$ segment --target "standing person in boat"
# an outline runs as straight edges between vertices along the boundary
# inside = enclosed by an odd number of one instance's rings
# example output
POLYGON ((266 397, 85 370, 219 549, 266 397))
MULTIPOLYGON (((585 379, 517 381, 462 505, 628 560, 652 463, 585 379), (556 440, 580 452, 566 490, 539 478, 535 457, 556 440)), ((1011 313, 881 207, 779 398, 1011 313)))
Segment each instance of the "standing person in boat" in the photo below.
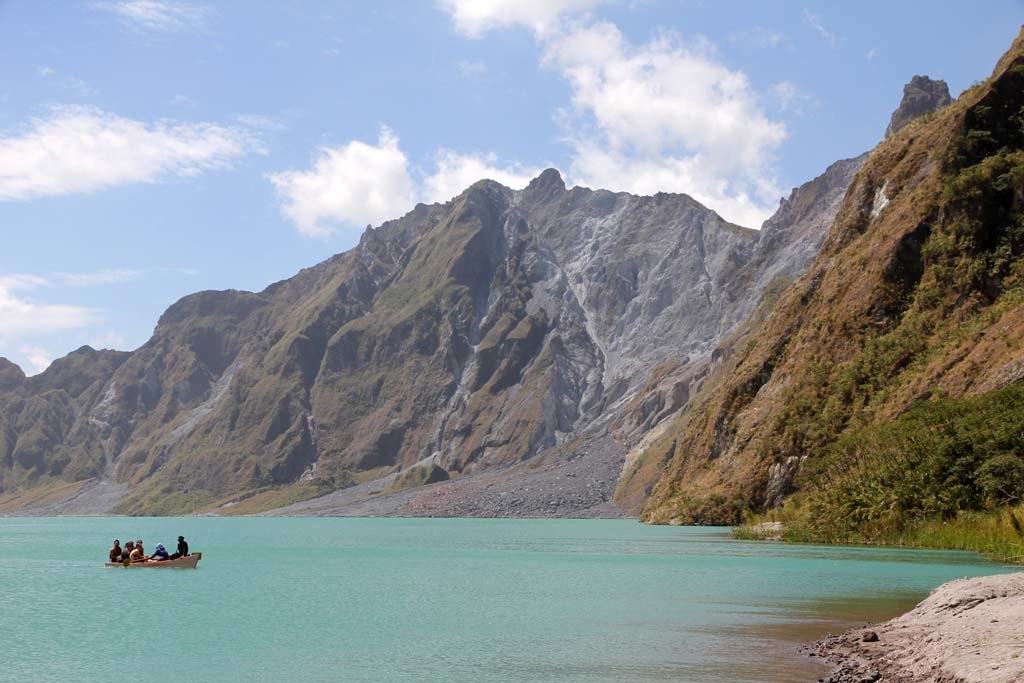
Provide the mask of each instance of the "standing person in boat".
POLYGON ((156 548, 153 554, 149 559, 152 560, 164 561, 169 559, 169 556, 165 548, 162 544, 157 544, 156 548))
POLYGON ((183 557, 189 556, 189 549, 188 545, 183 536, 179 536, 178 539, 177 552, 176 552, 170 556, 170 559, 177 559, 183 557))
POLYGON ((120 562, 123 553, 123 549, 121 548, 119 539, 115 539, 113 545, 109 551, 109 562, 120 562))

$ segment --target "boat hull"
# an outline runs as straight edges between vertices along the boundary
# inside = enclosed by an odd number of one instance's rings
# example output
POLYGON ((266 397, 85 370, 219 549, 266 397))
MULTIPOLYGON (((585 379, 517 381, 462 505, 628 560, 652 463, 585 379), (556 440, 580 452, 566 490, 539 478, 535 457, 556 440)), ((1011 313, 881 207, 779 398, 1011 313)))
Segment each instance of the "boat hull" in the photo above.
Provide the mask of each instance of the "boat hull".
POLYGON ((104 566, 111 567, 138 568, 196 568, 198 562, 202 557, 202 552, 196 552, 184 557, 163 561, 151 561, 130 563, 129 564, 108 562, 104 566))

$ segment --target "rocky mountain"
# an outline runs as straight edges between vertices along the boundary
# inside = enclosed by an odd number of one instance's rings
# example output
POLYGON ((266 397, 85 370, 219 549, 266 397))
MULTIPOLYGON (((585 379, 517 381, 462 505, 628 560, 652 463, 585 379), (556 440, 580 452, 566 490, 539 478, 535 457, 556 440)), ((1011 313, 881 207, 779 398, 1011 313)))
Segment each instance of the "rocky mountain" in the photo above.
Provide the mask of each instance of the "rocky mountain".
POLYGON ((904 87, 903 97, 901 103, 893 113, 886 131, 886 137, 893 135, 914 119, 937 110, 950 104, 952 100, 946 82, 941 80, 934 80, 926 76, 916 75, 904 87))
MULTIPOLYGON (((421 205, 402 218, 366 230, 356 247, 258 292, 206 291, 184 298, 165 311, 148 343, 130 354, 82 347, 34 378, 0 358, 0 510, 164 514, 216 510, 252 512, 283 508, 302 514, 427 514, 538 515, 637 514, 667 466, 647 518, 676 518, 656 512, 692 473, 679 467, 701 443, 686 427, 707 414, 730 373, 780 297, 820 252, 834 255, 840 226, 831 226, 864 192, 866 154, 834 164, 818 177, 794 190, 759 232, 731 224, 684 194, 644 196, 565 186, 557 171, 549 168, 520 192, 483 180, 445 204, 421 205)), ((943 104, 944 83, 915 76, 893 122, 943 104)), ((736 506, 764 504, 765 479, 747 475, 759 466, 736 474, 736 506)), ((708 447, 715 456, 736 443, 732 421, 712 431, 708 447)), ((902 181, 872 193, 870 212, 883 212, 902 181)), ((693 481, 719 497, 715 468, 700 467, 693 481)), ((786 491, 795 468, 784 458, 775 487, 786 491)), ((831 266, 823 255, 817 260, 817 282, 831 266)), ((859 272, 844 275, 861 285, 859 272)))
MULTIPOLYGON (((1020 441, 1012 418, 1017 392, 993 393, 1024 378, 1024 130, 1024 41, 1020 37, 986 82, 974 86, 934 115, 906 123, 902 114, 893 118, 892 134, 871 153, 846 195, 825 243, 807 272, 736 329, 717 352, 721 363, 688 409, 638 456, 638 468, 663 472, 645 506, 644 519, 656 522, 735 522, 746 512, 773 508, 800 487, 809 489, 803 513, 839 525, 871 523, 901 531, 896 521, 938 511, 952 515, 960 508, 1009 496, 1024 483, 1020 441), (823 501, 836 489, 845 492, 831 507, 823 501)), ((908 87, 903 113, 914 111, 921 101, 941 102, 946 86, 917 78, 908 87)))
POLYGON ((81 348, 30 379, 9 362, 0 363, 0 483, 7 507, 21 507, 71 493, 83 502, 88 487, 103 484, 107 502, 128 513, 188 513, 248 499, 252 509, 271 507, 422 467, 430 472, 405 474, 402 486, 513 466, 543 453, 571 460, 582 441, 615 430, 627 445, 683 406, 708 369, 714 348, 755 306, 769 283, 798 274, 816 251, 842 195, 863 159, 841 162, 792 194, 761 232, 733 225, 685 195, 661 194, 647 197, 565 186, 557 171, 547 170, 520 192, 483 180, 446 204, 421 205, 402 218, 365 231, 357 247, 259 292, 206 291, 184 298, 164 312, 150 341, 131 354, 81 348))
POLYGON ((0 391, 11 391, 19 387, 26 380, 26 376, 20 367, 4 358, 0 358, 0 391))

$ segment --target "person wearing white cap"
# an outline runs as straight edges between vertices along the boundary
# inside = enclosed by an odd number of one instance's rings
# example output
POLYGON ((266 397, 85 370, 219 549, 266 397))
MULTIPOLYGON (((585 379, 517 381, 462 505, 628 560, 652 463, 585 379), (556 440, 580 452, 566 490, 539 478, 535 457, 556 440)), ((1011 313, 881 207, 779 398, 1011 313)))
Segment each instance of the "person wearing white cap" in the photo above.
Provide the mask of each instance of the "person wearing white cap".
POLYGON ((169 556, 163 544, 157 544, 156 548, 153 554, 150 558, 152 560, 161 560, 161 561, 169 559, 169 556))

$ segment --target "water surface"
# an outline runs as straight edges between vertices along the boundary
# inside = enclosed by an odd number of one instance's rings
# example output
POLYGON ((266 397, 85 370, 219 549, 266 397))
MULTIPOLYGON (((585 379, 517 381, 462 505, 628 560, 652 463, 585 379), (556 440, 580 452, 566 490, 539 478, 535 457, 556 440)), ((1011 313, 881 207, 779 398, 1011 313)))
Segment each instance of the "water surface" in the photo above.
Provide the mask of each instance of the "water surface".
POLYGON ((890 617, 909 608, 944 580, 1003 570, 970 553, 749 543, 729 539, 727 529, 652 527, 622 520, 582 520, 138 518, 0 519, 0 680, 91 681, 185 675, 191 681, 264 681, 433 682, 814 681, 823 670, 795 653, 796 644, 854 623, 890 617), (143 538, 149 550, 159 541, 172 548, 179 533, 205 555, 197 570, 128 570, 101 566, 112 539, 143 538))

